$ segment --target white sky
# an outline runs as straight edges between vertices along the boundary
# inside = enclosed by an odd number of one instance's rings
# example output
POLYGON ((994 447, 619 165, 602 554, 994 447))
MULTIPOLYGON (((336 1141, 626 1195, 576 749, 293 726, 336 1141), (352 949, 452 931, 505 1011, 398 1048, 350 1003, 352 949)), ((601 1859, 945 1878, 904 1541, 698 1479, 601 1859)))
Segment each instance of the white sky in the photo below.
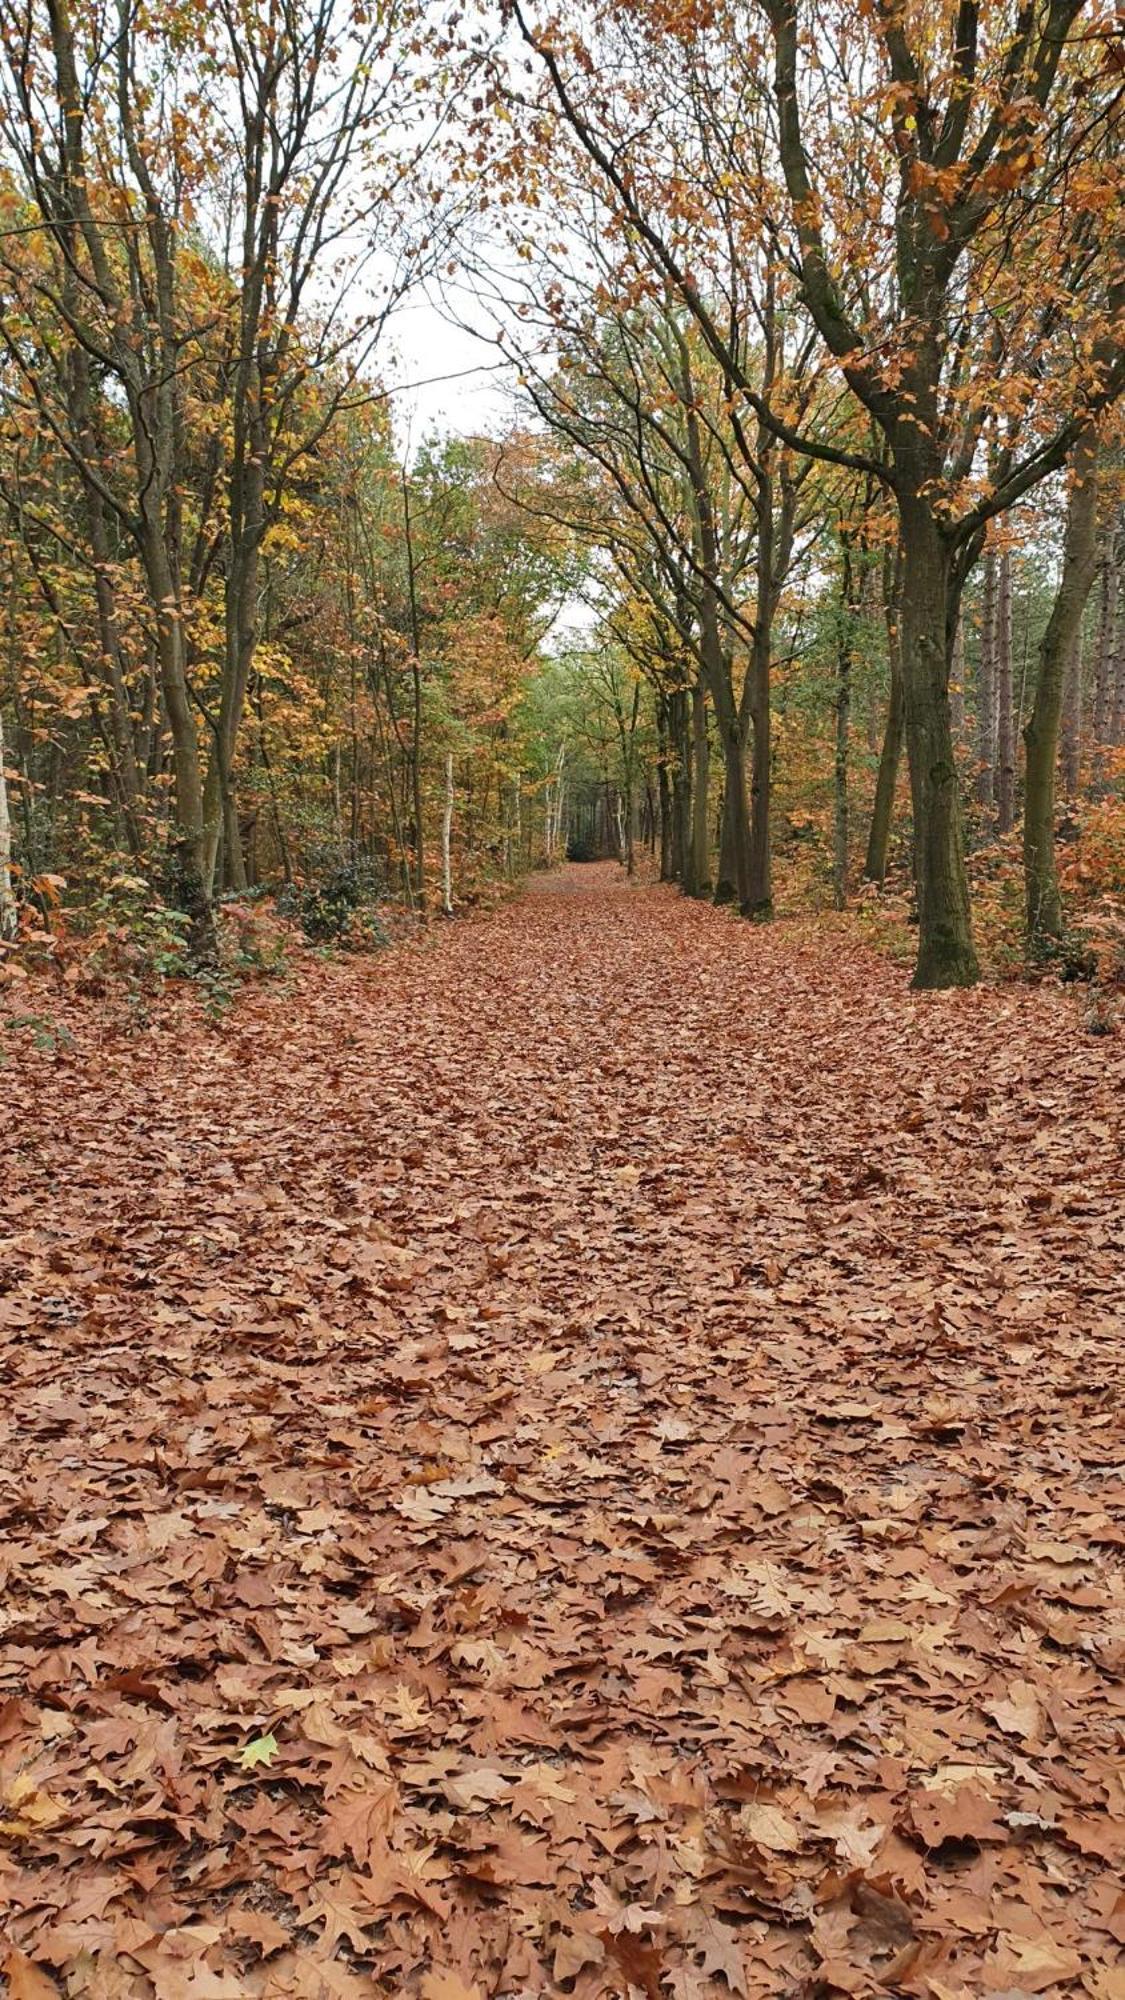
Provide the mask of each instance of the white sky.
POLYGON ((511 418, 514 369, 509 363, 497 370, 498 353, 493 343, 451 322, 434 304, 416 294, 391 318, 386 345, 380 349, 377 366, 386 386, 409 385, 393 396, 392 407, 397 437, 413 450, 432 429, 460 435, 486 431, 498 433, 511 418))

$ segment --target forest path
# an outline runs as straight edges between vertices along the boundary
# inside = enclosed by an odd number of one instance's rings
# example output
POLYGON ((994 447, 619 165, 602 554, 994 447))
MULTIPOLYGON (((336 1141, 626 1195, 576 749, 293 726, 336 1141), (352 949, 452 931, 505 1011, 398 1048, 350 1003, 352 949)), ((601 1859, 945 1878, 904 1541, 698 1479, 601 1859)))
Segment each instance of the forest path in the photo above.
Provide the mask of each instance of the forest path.
POLYGON ((0 1886, 14 1992, 41 1995, 25 1958, 66 1990, 109 1996, 369 1995, 716 1994, 1070 1992, 1121 2000, 1125 1482, 1121 1476, 1124 1044, 1086 1036, 1075 996, 1050 988, 910 997, 899 973, 829 929, 757 929, 601 868, 564 870, 496 913, 362 962, 308 965, 289 989, 259 988, 212 1034, 185 1001, 129 1040, 75 1004, 72 1045, 10 1067, 0 1283, 5 1591, 0 1619, 0 1886))

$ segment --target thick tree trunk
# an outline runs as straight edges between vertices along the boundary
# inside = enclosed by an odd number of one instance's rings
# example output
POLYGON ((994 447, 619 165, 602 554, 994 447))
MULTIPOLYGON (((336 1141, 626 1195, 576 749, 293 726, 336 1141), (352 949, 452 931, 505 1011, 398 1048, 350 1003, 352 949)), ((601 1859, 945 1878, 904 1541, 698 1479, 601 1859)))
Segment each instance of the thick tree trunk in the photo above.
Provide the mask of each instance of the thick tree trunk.
POLYGON ((1015 808, 1015 731, 1012 646, 1012 605, 1010 552, 1005 548, 999 556, 997 575, 996 608, 996 635, 997 761, 996 784, 997 828, 1000 835, 1009 832, 1014 824, 1015 808))
POLYGON ((964 862, 960 805, 949 712, 948 685, 951 623, 958 607, 952 600, 949 555, 939 528, 927 505, 906 489, 900 499, 903 554, 902 632, 905 733, 911 780, 919 922, 919 954, 913 984, 921 990, 973 984, 980 973, 972 940, 968 885, 964 862))
POLYGON ((720 821, 718 869, 713 898, 716 904, 736 903, 738 897, 734 797, 729 784, 724 784, 720 821))
POLYGON ((1067 662, 1078 646, 1083 613, 1097 566, 1096 527, 1096 442, 1092 433, 1085 433, 1076 444, 1059 588, 1039 651, 1039 667, 1032 713, 1025 730, 1027 769, 1024 827, 1024 856, 1027 939, 1032 950, 1062 936, 1064 927, 1055 853, 1055 780, 1060 719, 1067 662))
POLYGON ((176 825, 177 898, 190 920, 188 946, 191 956, 201 962, 215 955, 215 935, 207 873, 203 786, 196 724, 187 683, 183 625, 175 576, 169 563, 160 521, 146 520, 142 548, 149 590, 157 607, 157 651, 163 699, 171 733, 176 825))

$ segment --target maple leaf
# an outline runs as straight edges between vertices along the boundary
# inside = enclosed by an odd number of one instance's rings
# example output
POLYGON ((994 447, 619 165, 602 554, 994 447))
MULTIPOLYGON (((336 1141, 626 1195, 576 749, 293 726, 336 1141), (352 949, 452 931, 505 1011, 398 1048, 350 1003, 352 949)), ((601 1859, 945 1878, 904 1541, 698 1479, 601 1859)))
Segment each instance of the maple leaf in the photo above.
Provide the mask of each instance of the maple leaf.
POLYGON ((277 1753, 279 1746, 276 1738, 272 1732, 252 1740, 240 1753, 239 1762, 242 1769, 251 1770, 260 1766, 269 1766, 277 1753))

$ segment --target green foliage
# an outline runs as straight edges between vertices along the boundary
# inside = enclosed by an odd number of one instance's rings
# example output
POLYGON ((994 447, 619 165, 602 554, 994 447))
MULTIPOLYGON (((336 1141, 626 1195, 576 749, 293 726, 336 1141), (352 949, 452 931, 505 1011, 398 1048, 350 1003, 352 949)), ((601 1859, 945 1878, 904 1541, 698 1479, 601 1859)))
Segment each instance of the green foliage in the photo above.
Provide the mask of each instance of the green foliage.
MULTIPOLYGON (((68 1049, 74 1046, 73 1038, 67 1029, 46 1016, 38 1014, 19 1014, 0 1017, 0 1025, 6 1035, 17 1035, 22 1032, 31 1032, 33 1049, 39 1053, 52 1054, 58 1049, 68 1049)), ((10 1060, 13 1050, 0 1046, 0 1069, 10 1060)))
POLYGON ((135 985, 146 986, 163 979, 186 977, 190 970, 187 947, 191 916, 159 898, 149 883, 140 876, 120 875, 112 877, 83 913, 83 927, 87 930, 89 946, 84 966, 88 977, 123 976, 135 985))
POLYGON ((309 943, 355 950, 376 950, 388 942, 387 930, 371 906, 374 884, 371 871, 355 861, 335 868, 323 878, 286 892, 278 900, 278 909, 296 916, 309 943))

